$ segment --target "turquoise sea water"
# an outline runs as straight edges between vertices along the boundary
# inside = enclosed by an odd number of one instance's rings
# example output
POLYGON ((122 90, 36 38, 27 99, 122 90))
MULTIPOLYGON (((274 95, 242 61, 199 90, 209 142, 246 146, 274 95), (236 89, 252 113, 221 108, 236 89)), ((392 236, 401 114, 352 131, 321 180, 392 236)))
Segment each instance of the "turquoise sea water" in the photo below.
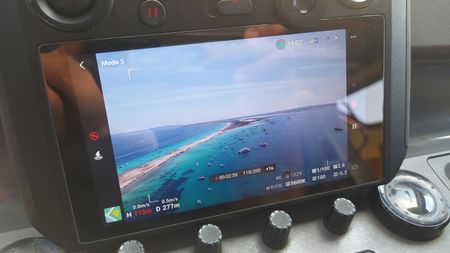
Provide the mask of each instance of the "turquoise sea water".
POLYGON ((152 160, 168 154, 186 145, 201 139, 211 134, 224 127, 226 123, 208 123, 203 125, 198 125, 186 127, 174 127, 163 130, 150 130, 140 131, 136 133, 123 134, 119 137, 115 136, 112 137, 117 167, 117 173, 120 174, 145 164, 152 160), (176 134, 177 138, 173 138, 176 134), (133 141, 133 145, 129 143, 133 141))
MULTIPOLYGON (((312 108, 269 115, 258 121, 248 125, 233 129, 172 159, 153 172, 147 175, 137 183, 123 191, 122 197, 125 211, 132 211, 134 204, 147 203, 149 197, 155 201, 170 198, 179 198, 180 208, 164 213, 181 212, 262 195, 266 194, 266 186, 274 183, 276 176, 281 174, 284 169, 294 172, 300 172, 305 176, 309 176, 312 168, 347 160, 347 140, 346 123, 334 105, 331 106, 312 108), (261 166, 272 163, 276 164, 276 172, 247 177, 243 177, 217 183, 209 181, 209 176, 239 170, 261 166), (244 148, 249 148, 250 152, 241 155, 237 152, 244 148), (337 132, 336 128, 345 129, 337 132)), ((135 162, 128 162, 128 169, 134 164, 145 161, 149 161, 157 154, 162 155, 194 141, 203 138, 223 127, 228 121, 214 124, 209 130, 163 148, 137 158, 135 162)))

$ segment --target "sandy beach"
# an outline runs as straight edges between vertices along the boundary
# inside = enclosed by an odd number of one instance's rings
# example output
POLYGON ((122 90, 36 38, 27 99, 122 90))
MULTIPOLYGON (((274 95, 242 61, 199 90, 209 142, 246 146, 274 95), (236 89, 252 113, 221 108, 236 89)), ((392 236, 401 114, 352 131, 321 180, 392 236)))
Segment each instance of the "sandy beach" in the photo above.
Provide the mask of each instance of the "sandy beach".
POLYGON ((140 167, 131 170, 126 172, 119 175, 119 181, 120 189, 124 189, 132 184, 138 180, 142 177, 158 168, 165 163, 181 154, 182 154, 199 145, 209 141, 216 137, 233 128, 233 123, 227 123, 227 125, 221 129, 209 135, 204 138, 190 144, 184 146, 174 151, 167 155, 155 159, 148 163, 140 167))

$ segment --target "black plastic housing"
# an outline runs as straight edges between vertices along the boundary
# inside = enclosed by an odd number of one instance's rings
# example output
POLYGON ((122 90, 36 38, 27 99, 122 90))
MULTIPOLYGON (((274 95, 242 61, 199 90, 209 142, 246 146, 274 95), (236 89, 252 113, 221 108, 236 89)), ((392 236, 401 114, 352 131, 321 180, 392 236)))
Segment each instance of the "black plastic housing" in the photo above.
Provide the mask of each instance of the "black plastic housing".
MULTIPOLYGON (((0 110, 8 145, 18 177, 25 206, 30 222, 45 236, 67 249, 79 249, 87 246, 79 242, 67 190, 66 182, 56 139, 39 60, 38 47, 42 44, 66 41, 141 35, 157 33, 217 28, 279 22, 283 20, 277 14, 274 0, 262 0, 254 1, 255 9, 250 15, 227 17, 213 17, 206 12, 207 0, 192 1, 188 0, 164 1, 168 10, 168 20, 159 28, 150 28, 141 23, 137 13, 142 0, 116 0, 109 13, 101 22, 82 32, 66 32, 56 29, 45 21, 26 0, 0 0, 0 110)), ((385 183, 393 178, 401 164, 406 153, 408 128, 409 80, 410 71, 409 22, 409 0, 378 0, 366 8, 352 9, 338 1, 328 1, 323 18, 331 18, 378 14, 384 15, 386 23, 385 68, 385 141, 384 152, 385 183)), ((369 186, 360 186, 341 190, 346 191, 369 186)))

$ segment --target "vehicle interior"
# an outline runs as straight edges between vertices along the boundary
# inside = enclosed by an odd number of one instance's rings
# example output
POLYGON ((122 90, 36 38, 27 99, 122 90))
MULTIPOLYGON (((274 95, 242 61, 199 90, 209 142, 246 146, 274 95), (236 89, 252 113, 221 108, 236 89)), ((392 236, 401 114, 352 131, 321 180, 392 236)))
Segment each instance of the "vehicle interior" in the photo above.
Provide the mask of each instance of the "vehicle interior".
POLYGON ((155 253, 262 253, 341 252, 345 253, 396 252, 449 252, 450 242, 450 72, 450 2, 445 0, 44 0, 0 0, 0 253, 155 253))

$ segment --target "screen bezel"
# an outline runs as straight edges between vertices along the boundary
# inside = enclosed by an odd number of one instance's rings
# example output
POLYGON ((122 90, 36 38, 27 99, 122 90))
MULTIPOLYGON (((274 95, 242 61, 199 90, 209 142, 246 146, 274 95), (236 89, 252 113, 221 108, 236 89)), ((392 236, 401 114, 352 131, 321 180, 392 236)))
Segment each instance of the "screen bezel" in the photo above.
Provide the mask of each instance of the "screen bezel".
MULTIPOLYGON (((82 141, 75 144, 70 151, 62 153, 62 158, 74 216, 80 241, 86 243, 137 232, 162 228, 215 216, 229 214, 239 211, 263 207, 277 203, 319 196, 331 192, 351 188, 359 188, 379 183, 383 178, 374 178, 363 183, 357 185, 347 180, 320 185, 308 187, 307 194, 299 195, 292 192, 285 192, 278 194, 261 197, 256 197, 253 202, 248 199, 197 210, 190 212, 182 213, 172 216, 161 217, 156 220, 144 220, 134 223, 124 223, 105 226, 101 218, 102 210, 99 210, 95 196, 95 184, 90 171, 86 157, 82 141), (77 174, 73 174, 76 168, 77 174)), ((82 45, 90 49, 85 54, 142 48, 148 47, 148 43, 157 41, 165 46, 198 42, 229 40, 242 38, 242 27, 201 31, 195 31, 128 38, 123 38, 77 42, 70 42, 64 44, 82 45)), ((315 29, 290 30, 290 33, 318 31, 340 29, 346 29, 350 34, 362 24, 369 27, 382 28, 380 40, 377 45, 383 49, 383 66, 384 64, 384 35, 385 25, 383 16, 368 16, 355 18, 342 18, 325 20, 315 29)), ((41 45, 40 50, 45 51, 54 46, 54 45, 41 45)), ((93 73, 96 77, 98 81, 98 73, 93 73)), ((384 170, 389 169, 383 166, 384 170)), ((360 34, 362 38, 365 34, 360 34)), ((370 30, 365 32, 374 32, 370 30)), ((384 69, 382 75, 384 78, 384 69)))

